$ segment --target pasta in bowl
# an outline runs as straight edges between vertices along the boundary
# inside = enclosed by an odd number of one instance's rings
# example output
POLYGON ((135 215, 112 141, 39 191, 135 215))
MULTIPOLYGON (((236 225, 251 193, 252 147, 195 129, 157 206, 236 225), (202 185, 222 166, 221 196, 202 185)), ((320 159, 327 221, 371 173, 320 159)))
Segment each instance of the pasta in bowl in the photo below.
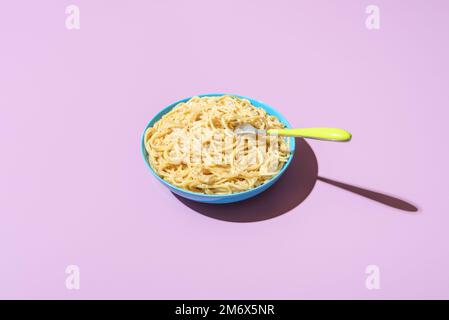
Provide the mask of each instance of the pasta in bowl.
POLYGON ((295 145, 294 138, 288 138, 271 135, 253 134, 236 134, 236 128, 247 123, 260 130, 290 128, 289 123, 278 111, 263 103, 243 96, 216 94, 207 94, 181 100, 165 108, 152 119, 145 129, 142 138, 142 151, 144 159, 153 174, 174 193, 191 200, 210 203, 228 203, 247 199, 267 189, 279 178, 291 162, 295 145))

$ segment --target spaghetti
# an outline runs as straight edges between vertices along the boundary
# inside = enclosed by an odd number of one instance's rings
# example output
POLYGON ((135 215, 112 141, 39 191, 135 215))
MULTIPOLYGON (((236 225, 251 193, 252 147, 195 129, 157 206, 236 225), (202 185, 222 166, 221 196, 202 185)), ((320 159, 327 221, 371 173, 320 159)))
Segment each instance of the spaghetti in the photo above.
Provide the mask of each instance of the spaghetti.
POLYGON ((228 95, 220 96, 194 97, 186 102, 179 103, 152 126, 147 129, 144 136, 145 147, 148 153, 148 160, 155 173, 174 186, 190 191, 207 194, 226 194, 242 192, 256 187, 269 180, 280 171, 290 156, 288 140, 281 137, 262 134, 249 134, 241 135, 236 133, 235 129, 239 126, 247 123, 260 130, 277 129, 285 127, 275 116, 267 114, 265 110, 254 106, 247 100, 228 95))

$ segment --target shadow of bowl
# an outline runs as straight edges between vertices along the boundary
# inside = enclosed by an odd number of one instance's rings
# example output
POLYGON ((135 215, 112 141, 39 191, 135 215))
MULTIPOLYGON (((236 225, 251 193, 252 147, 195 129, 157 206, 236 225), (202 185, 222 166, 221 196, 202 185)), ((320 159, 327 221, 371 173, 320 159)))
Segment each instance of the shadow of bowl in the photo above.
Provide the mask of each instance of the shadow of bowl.
POLYGON ((303 139, 297 139, 295 153, 291 164, 277 182, 267 190, 256 196, 247 200, 235 203, 221 204, 213 204, 201 203, 186 199, 174 194, 176 198, 188 207, 197 212, 211 218, 231 222, 254 222, 261 221, 277 217, 288 212, 303 202, 312 191, 317 180, 318 172, 318 164, 317 159, 310 145, 303 139))

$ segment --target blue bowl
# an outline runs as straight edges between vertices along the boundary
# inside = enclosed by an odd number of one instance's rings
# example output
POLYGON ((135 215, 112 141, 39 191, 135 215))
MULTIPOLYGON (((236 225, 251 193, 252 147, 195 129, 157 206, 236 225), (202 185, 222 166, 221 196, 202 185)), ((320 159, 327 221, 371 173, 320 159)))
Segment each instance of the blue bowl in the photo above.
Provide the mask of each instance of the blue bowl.
MULTIPOLYGON (((237 202, 253 197, 267 189, 275 183, 285 171, 290 164, 292 160, 295 148, 295 138, 289 138, 290 140, 291 155, 279 173, 263 184, 255 188, 243 192, 221 195, 211 195, 194 192, 179 188, 171 184, 160 177, 156 173, 152 168, 148 161, 148 153, 145 147, 144 138, 146 129, 153 126, 165 114, 181 102, 185 102, 191 99, 191 96, 171 104, 160 111, 147 125, 142 135, 141 148, 144 160, 151 172, 159 181, 170 189, 174 193, 182 197, 198 202, 218 204, 237 202)), ((229 94, 229 95, 247 99, 253 105, 264 109, 268 114, 276 116, 287 128, 291 128, 291 126, 284 116, 270 106, 262 102, 244 96, 229 94)), ((226 94, 203 94, 198 97, 213 96, 221 96, 226 94)))

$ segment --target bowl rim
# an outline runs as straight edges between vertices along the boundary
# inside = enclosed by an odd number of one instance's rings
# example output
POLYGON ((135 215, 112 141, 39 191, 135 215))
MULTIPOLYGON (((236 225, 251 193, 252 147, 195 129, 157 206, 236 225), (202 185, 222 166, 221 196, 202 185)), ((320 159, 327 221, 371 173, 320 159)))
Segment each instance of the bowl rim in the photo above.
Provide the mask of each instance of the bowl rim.
POLYGON ((253 102, 264 106, 262 107, 269 115, 270 110, 266 110, 265 107, 275 112, 274 116, 278 117, 281 122, 288 128, 292 128, 287 119, 278 111, 270 105, 264 102, 249 97, 236 94, 226 93, 210 93, 208 94, 200 94, 181 99, 163 108, 154 116, 151 119, 144 128, 141 138, 141 150, 144 161, 151 172, 161 183, 179 192, 191 195, 197 197, 199 196, 209 198, 222 198, 234 196, 240 196, 252 193, 265 187, 266 187, 267 183, 274 182, 283 174, 291 163, 295 153, 295 138, 290 137, 290 156, 285 164, 278 173, 264 183, 254 188, 240 192, 227 194, 208 194, 190 191, 173 185, 159 176, 153 169, 149 163, 145 146, 145 132, 156 119, 167 113, 177 105, 180 103, 185 102, 194 97, 205 97, 210 96, 210 97, 227 95, 249 100, 253 105, 253 102))

